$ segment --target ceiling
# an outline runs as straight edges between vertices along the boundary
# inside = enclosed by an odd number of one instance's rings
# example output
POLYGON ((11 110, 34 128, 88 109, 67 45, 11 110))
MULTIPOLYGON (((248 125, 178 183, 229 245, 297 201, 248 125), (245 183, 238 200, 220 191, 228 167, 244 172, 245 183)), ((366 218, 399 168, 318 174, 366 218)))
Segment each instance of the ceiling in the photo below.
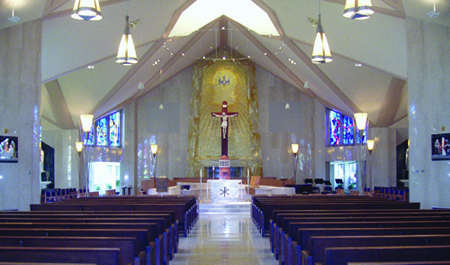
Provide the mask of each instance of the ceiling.
MULTIPOLYGON (((433 0, 372 0, 375 12, 371 19, 362 21, 350 20, 343 17, 344 0, 321 0, 322 24, 327 35, 334 62, 321 65, 312 64, 310 58, 316 29, 308 18, 317 19, 318 2, 310 0, 251 0, 265 11, 280 35, 259 35, 239 22, 226 16, 219 16, 187 36, 168 37, 184 10, 196 2, 195 0, 110 0, 100 1, 103 19, 99 21, 78 21, 70 18, 73 0, 15 0, 15 15, 21 18, 18 24, 42 18, 42 94, 41 115, 44 129, 75 129, 79 127, 79 114, 92 113, 97 117, 117 109, 131 101, 143 96, 160 84, 209 54, 213 57, 217 48, 235 51, 287 82, 309 97, 317 99, 324 105, 350 115, 356 112, 367 112, 372 126, 381 127, 407 127, 407 98, 406 17, 411 16, 450 27, 450 5, 448 0, 435 0, 439 17, 431 18, 426 14, 433 9, 433 0), (131 30, 137 50, 139 62, 133 66, 124 66, 114 63, 120 39, 124 29, 127 10, 131 20, 137 23, 131 30), (142 81, 144 88, 138 89, 142 81)), ((0 0, 0 29, 16 25, 10 21, 12 4, 11 0, 0 0)))

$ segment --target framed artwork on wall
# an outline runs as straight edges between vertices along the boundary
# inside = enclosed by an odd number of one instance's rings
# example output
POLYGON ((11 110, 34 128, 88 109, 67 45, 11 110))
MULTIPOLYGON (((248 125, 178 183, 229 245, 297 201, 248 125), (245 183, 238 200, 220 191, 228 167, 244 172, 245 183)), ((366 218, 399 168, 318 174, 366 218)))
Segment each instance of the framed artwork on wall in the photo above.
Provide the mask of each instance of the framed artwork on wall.
POLYGON ((445 133, 447 134, 432 134, 431 137, 432 160, 450 160, 450 133, 445 133))
POLYGON ((4 162, 17 163, 18 161, 18 137, 12 136, 0 136, 0 162, 4 162))

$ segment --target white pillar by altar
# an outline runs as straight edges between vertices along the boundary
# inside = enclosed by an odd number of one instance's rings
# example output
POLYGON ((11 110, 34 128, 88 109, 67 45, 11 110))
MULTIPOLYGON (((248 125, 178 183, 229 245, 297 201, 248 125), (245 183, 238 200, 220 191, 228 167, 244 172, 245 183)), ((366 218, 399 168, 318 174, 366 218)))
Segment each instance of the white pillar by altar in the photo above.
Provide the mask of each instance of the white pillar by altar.
POLYGON ((231 202, 238 201, 242 197, 240 188, 242 181, 240 180, 208 180, 211 198, 212 202, 216 203, 217 202, 231 202))

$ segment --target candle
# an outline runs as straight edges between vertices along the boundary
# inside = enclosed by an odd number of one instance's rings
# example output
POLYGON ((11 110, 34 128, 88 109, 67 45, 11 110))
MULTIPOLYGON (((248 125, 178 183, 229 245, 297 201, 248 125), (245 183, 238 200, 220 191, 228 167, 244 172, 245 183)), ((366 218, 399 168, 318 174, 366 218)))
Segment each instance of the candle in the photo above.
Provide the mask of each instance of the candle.
POLYGON ((202 170, 200 168, 200 178, 202 178, 202 170))

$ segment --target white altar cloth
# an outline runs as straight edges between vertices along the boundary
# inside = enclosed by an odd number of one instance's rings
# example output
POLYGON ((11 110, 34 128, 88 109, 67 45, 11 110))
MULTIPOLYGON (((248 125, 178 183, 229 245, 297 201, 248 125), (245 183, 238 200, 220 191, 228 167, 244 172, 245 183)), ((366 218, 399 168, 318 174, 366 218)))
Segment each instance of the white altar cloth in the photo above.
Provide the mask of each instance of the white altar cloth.
POLYGON ((238 201, 242 196, 240 187, 243 181, 240 180, 208 180, 209 187, 210 191, 211 199, 214 202, 225 202, 238 201))
POLYGON ((264 186, 260 185, 259 187, 255 188, 255 194, 258 195, 262 194, 267 195, 283 194, 287 195, 291 195, 295 194, 295 188, 293 187, 280 187, 268 186, 264 186))

